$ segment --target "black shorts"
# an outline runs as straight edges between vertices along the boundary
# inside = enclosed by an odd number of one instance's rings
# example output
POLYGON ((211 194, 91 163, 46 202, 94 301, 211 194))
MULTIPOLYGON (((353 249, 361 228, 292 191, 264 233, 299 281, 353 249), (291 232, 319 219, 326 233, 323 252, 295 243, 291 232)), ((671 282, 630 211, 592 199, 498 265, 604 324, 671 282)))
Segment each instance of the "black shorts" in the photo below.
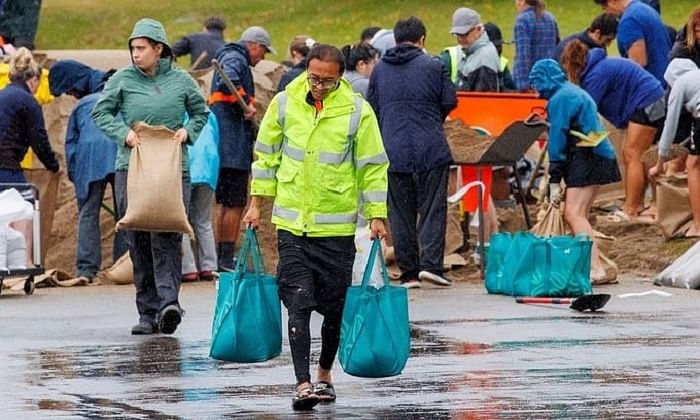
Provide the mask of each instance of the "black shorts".
POLYGON ((608 159, 594 153, 592 148, 576 148, 568 157, 568 162, 567 171, 564 177, 567 187, 584 187, 592 185, 603 185, 620 181, 621 176, 616 159, 608 159))
POLYGON ((291 314, 306 310, 315 310, 323 315, 341 312, 344 305, 346 292, 352 281, 352 269, 355 256, 354 236, 330 237, 317 237, 297 236, 285 230, 278 230, 278 241, 279 260, 278 264, 277 281, 280 299, 291 314))
POLYGON ((216 191, 215 194, 216 202, 227 208, 240 208, 245 207, 247 203, 248 187, 248 183, 250 172, 248 171, 230 168, 220 168, 216 191))
POLYGON ((700 118, 698 118, 693 120, 692 128, 690 138, 690 142, 688 146, 690 156, 691 155, 696 156, 700 155, 700 118))
POLYGON ((658 129, 662 127, 665 119, 665 104, 664 97, 647 106, 636 109, 630 118, 630 122, 658 129))

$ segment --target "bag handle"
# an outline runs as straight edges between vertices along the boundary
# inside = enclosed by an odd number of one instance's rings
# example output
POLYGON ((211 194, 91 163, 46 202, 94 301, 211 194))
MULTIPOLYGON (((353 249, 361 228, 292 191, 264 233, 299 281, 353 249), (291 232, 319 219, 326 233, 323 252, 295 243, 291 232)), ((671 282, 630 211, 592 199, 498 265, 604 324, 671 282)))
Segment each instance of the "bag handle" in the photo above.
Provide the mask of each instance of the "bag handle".
POLYGON ((370 280, 375 262, 378 254, 380 259, 381 264, 381 268, 382 278, 384 282, 384 286, 389 286, 390 284, 387 271, 382 249, 381 246, 381 241, 378 237, 372 240, 372 245, 363 276, 361 287, 366 289, 370 280))
POLYGON ((238 258, 235 269, 238 272, 244 272, 248 264, 249 258, 252 258, 255 273, 261 275, 265 274, 264 264, 256 233, 252 227, 248 227, 246 230, 245 237, 240 249, 238 258))

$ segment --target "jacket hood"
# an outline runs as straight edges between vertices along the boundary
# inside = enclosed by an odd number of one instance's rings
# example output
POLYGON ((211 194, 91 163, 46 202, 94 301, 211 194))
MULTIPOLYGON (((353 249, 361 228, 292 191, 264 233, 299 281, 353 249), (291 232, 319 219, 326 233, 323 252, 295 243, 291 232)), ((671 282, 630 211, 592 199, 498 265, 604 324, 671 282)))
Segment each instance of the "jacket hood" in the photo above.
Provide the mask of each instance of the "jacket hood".
MULTIPOLYGON (((247 60, 248 65, 252 65, 248 51, 246 47, 243 43, 239 42, 231 42, 233 43, 228 43, 221 47, 217 52, 217 56, 224 56, 228 53, 234 51, 243 56, 247 60)), ((304 69, 305 67, 305 60, 304 62, 304 69)))
POLYGON ((79 62, 72 60, 60 60, 51 67, 49 73, 49 84, 52 95, 57 96, 70 92, 79 98, 83 97, 102 90, 104 84, 105 72, 97 70, 79 62))
POLYGON ((484 30, 479 38, 465 49, 466 53, 470 54, 482 47, 489 44, 491 42, 485 30, 484 30))
POLYGON ((607 57, 606 51, 601 48, 595 48, 591 49, 587 55, 586 64, 583 71, 582 70, 581 79, 586 74, 594 67, 600 62, 607 57))
POLYGON ((422 50, 415 46, 410 44, 401 44, 387 51, 385 55, 382 56, 382 60, 394 65, 404 64, 421 55, 424 54, 422 50))
POLYGON ((668 84, 668 85, 672 87, 677 79, 689 71, 698 70, 698 66, 692 60, 684 58, 676 58, 671 61, 664 74, 664 78, 668 84))
POLYGON ((396 46, 393 30, 389 29, 382 29, 377 32, 369 42, 380 54, 380 57, 384 55, 388 50, 396 46))
POLYGON ((556 91, 560 89, 566 82, 566 78, 563 71, 560 66, 555 60, 549 59, 544 59, 536 62, 531 71, 529 77, 530 84, 535 87, 535 88, 543 98, 548 99, 552 97, 556 91))
POLYGON ((147 38, 157 42, 163 44, 167 52, 167 56, 172 56, 172 50, 165 31, 161 23, 155 20, 147 18, 143 18, 135 24, 127 44, 130 46, 132 40, 138 38, 147 38))

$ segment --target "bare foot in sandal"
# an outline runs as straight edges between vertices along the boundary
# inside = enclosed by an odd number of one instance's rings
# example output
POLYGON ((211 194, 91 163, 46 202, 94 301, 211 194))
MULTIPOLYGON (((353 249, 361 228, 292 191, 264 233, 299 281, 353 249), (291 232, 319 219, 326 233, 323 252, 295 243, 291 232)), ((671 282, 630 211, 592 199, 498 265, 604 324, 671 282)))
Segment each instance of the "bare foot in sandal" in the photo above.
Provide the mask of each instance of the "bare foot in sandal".
POLYGON ((657 216, 657 209, 655 204, 653 204, 646 208, 640 212, 639 213, 639 217, 647 217, 656 220, 657 216))
POLYGON ((314 392, 312 384, 307 382, 297 385, 295 395, 292 401, 293 410, 298 411, 309 411, 320 402, 319 398, 314 392))

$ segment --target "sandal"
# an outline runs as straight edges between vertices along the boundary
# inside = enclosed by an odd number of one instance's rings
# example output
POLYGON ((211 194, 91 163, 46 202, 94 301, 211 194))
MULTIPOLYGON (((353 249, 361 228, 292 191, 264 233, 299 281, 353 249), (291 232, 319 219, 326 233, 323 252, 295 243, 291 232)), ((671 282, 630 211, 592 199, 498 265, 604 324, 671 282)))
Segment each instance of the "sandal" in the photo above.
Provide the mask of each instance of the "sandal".
POLYGON ((310 383, 296 390, 296 393, 292 401, 292 406, 293 410, 298 411, 309 411, 313 409, 320 401, 319 397, 314 393, 314 390, 310 383))
POLYGON ((333 385, 329 383, 324 381, 320 381, 314 385, 313 393, 316 394, 321 402, 334 402, 336 399, 336 394, 333 385))
POLYGON ((628 223, 651 224, 656 223, 655 219, 648 216, 642 216, 640 215, 636 216, 632 216, 626 213, 622 210, 618 209, 605 216, 605 220, 609 222, 615 223, 619 223, 623 222, 628 223))

